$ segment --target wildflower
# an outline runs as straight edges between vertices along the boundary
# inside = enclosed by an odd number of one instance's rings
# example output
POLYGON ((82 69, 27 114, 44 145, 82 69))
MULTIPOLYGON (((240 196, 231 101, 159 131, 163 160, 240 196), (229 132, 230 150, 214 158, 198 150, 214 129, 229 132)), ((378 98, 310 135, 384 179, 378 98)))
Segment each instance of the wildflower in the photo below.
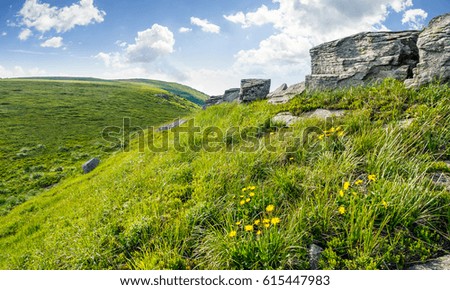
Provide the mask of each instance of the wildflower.
POLYGON ((244 195, 241 195, 240 198, 244 198, 244 195))
POLYGON ((342 131, 342 127, 340 126, 339 125, 336 129, 336 132, 341 131, 342 131))
POLYGON ((271 212, 275 209, 274 205, 269 205, 266 207, 266 211, 270 213, 271 212))
POLYGON ((270 223, 264 223, 264 227, 267 228, 271 227, 270 226, 270 223))
POLYGON ((247 191, 247 188, 243 188, 242 191, 243 192, 247 191))
POLYGON ((346 210, 344 206, 340 206, 338 210, 341 215, 344 215, 346 212, 346 210))
POLYGON ((259 220, 255 220, 254 223, 254 225, 258 226, 260 224, 261 220, 257 219, 259 220))
POLYGON ((249 195, 250 197, 254 197, 255 195, 254 191, 253 193, 252 191, 249 195))
POLYGON ((256 188, 256 186, 249 186, 248 189, 252 191, 254 191, 256 188))
POLYGON ((339 191, 339 196, 342 197, 344 197, 344 191, 342 190, 339 191))
POLYGON ((325 136, 324 134, 320 135, 318 137, 319 140, 323 140, 325 136))
POLYGON ((342 137, 346 134, 345 133, 344 131, 340 131, 338 134, 338 137, 342 137))
POLYGON ((293 161, 294 159, 294 157, 289 158, 290 161, 293 161))
POLYGON ((360 179, 356 181, 355 184, 355 185, 359 185, 363 184, 363 180, 360 179))
POLYGON ((237 233, 236 231, 231 231, 228 236, 231 238, 236 237, 237 233))
POLYGON ((277 218, 275 217, 271 219, 271 223, 274 225, 278 225, 276 224, 280 223, 280 218, 277 218))
POLYGON ((349 189, 350 185, 350 182, 344 182, 343 188, 345 191, 349 189))
POLYGON ((260 231, 259 229, 256 234, 257 235, 261 235, 262 233, 261 229, 260 231))
POLYGON ((248 197, 245 201, 247 202, 245 203, 248 203, 252 200, 249 198, 248 197))
POLYGON ((265 219, 264 218, 263 223, 266 224, 270 223, 270 219, 265 219))
POLYGON ((244 227, 245 231, 249 232, 253 231, 253 225, 247 225, 244 227))
POLYGON ((383 199, 382 204, 386 210, 387 206, 388 208, 388 203, 384 200, 383 199))
POLYGON ((330 133, 335 133, 336 131, 337 130, 333 127, 327 132, 330 133))
POLYGON ((246 203, 245 200, 241 200, 240 203, 240 205, 244 205, 246 203))
POLYGON ((237 226, 241 225, 241 221, 239 221, 237 222, 236 223, 237 226))
POLYGON ((376 175, 371 174, 373 175, 368 175, 368 180, 371 181, 376 181, 376 175))

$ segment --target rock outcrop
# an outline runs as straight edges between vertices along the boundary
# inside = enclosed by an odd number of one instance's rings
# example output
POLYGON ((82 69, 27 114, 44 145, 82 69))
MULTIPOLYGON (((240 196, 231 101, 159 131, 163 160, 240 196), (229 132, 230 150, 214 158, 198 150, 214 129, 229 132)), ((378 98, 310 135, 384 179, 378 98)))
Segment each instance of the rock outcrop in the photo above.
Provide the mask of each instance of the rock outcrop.
POLYGON ((270 100, 267 101, 272 104, 282 104, 286 103, 291 100, 294 96, 298 95, 304 92, 306 88, 305 83, 306 82, 302 82, 291 86, 289 88, 285 83, 273 92, 266 97, 270 100))
POLYGON ((229 89, 224 92, 223 99, 224 102, 230 102, 237 101, 239 98, 240 93, 240 89, 238 88, 231 88, 233 89, 229 89))
POLYGON ((425 264, 417 265, 414 266, 409 269, 412 270, 450 270, 450 255, 448 255, 429 262, 425 264))
POLYGON ((402 81, 413 77, 413 70, 419 61, 419 52, 416 44, 418 39, 419 31, 404 31, 402 32, 371 32, 361 33, 348 37, 323 44, 313 48, 310 51, 312 62, 312 74, 306 77, 306 87, 309 89, 334 89, 340 87, 345 87, 369 84, 389 77, 402 81))
POLYGON ((187 120, 183 119, 178 119, 173 122, 169 124, 159 127, 156 131, 158 132, 167 131, 172 129, 178 127, 187 122, 187 120))
POLYGON ((93 158, 82 165, 83 172, 86 174, 92 171, 99 165, 100 161, 101 160, 97 158, 93 158))
POLYGON ((213 105, 217 105, 223 102, 223 95, 219 95, 221 96, 210 96, 210 98, 205 101, 204 109, 213 105))
POLYGON ((241 85, 239 99, 239 103, 246 103, 258 100, 265 99, 270 92, 271 80, 269 79, 241 79, 241 85))
POLYGON ((450 13, 437 17, 431 20, 428 27, 427 27, 420 33, 417 44, 419 51, 419 57, 420 61, 414 71, 414 79, 405 81, 405 84, 409 87, 420 86, 436 80, 443 82, 450 82, 450 13))
POLYGON ((316 110, 305 113, 299 116, 295 116, 288 112, 283 112, 279 113, 271 119, 273 123, 283 123, 289 127, 295 123, 308 118, 314 118, 326 120, 327 118, 340 117, 344 116, 345 112, 344 110, 334 110, 320 109, 316 109, 316 110))

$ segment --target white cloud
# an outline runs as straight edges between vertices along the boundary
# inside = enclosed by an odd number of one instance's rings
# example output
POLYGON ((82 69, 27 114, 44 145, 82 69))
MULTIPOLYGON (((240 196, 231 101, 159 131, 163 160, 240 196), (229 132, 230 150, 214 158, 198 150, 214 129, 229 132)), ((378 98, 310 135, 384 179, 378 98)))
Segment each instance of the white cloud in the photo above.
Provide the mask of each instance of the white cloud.
POLYGON ((187 33, 192 31, 192 29, 191 28, 181 27, 179 30, 180 33, 187 33))
POLYGON ((106 67, 111 68, 122 68, 127 67, 126 60, 123 55, 117 52, 112 53, 108 53, 100 52, 94 58, 101 60, 104 63, 106 67))
POLYGON ((41 42, 41 47, 45 47, 58 48, 62 46, 63 46, 63 38, 61 37, 53 37, 49 39, 42 43, 41 42))
POLYGON ((18 37, 21 41, 24 41, 28 39, 33 34, 31 30, 29 29, 23 29, 20 33, 18 37))
POLYGON ((202 29, 202 31, 210 33, 216 33, 216 34, 220 33, 221 28, 219 26, 209 22, 207 19, 202 19, 195 17, 191 17, 191 24, 198 26, 202 29))
POLYGON ((3 36, 7 36, 7 32, 2 32, 1 36, 2 35, 3 36))
POLYGON ((0 65, 0 78, 4 78, 23 77, 38 76, 42 76, 46 74, 45 70, 42 70, 36 67, 34 68, 29 69, 25 69, 20 66, 15 66, 11 69, 6 68, 0 65))
POLYGON ((425 11, 421 9, 411 9, 406 11, 403 15, 402 22, 402 24, 408 24, 411 29, 421 30, 424 26, 424 23, 427 17, 428 17, 428 13, 425 11))
POLYGON ((272 9, 264 5, 253 11, 246 12, 241 11, 231 15, 224 15, 225 19, 244 28, 250 28, 255 26, 270 25, 276 30, 272 35, 260 41, 259 46, 251 49, 242 50, 235 54, 235 62, 234 67, 247 76, 260 76, 272 78, 282 75, 286 76, 286 82, 300 82, 310 70, 310 62, 309 51, 312 47, 322 43, 364 31, 387 30, 383 23, 390 12, 394 11, 398 13, 404 11, 413 4, 411 0, 381 0, 377 1, 367 0, 273 0, 279 6, 272 9))
POLYGON ((82 0, 69 6, 59 8, 46 3, 42 3, 37 0, 26 0, 18 15, 22 17, 22 24, 29 28, 33 28, 41 32, 46 32, 52 30, 52 29, 59 33, 65 32, 70 30, 77 26, 85 26, 94 23, 100 23, 104 21, 105 12, 100 10, 94 6, 93 0, 82 0))
POLYGON ((173 52, 173 48, 175 43, 174 35, 167 27, 156 24, 154 24, 151 28, 144 31, 138 32, 138 35, 135 39, 135 43, 130 45, 126 48, 126 52, 127 56, 129 62, 133 62, 148 63, 153 61, 160 56, 167 55, 173 52))

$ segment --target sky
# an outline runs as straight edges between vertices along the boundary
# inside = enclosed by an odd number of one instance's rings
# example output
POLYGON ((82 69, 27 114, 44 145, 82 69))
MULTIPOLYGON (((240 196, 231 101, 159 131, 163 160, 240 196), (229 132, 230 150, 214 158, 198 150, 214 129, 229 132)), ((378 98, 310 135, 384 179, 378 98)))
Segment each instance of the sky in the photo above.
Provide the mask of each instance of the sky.
POLYGON ((68 76, 95 77, 108 79, 145 78, 183 83, 211 95, 219 95, 229 88, 239 87, 242 78, 272 78, 272 90, 283 83, 290 85, 301 82, 310 71, 310 61, 309 50, 316 45, 364 31, 390 31, 422 29, 433 17, 450 12, 450 0, 187 0, 131 0, 0 0, 0 78, 39 76, 68 76))

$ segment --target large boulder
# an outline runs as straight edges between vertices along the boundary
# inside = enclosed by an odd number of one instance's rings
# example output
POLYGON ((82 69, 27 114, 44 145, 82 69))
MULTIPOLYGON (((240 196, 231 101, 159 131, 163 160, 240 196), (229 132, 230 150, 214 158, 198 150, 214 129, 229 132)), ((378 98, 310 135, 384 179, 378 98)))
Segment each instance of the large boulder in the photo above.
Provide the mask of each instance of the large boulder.
POLYGON ((215 105, 217 105, 223 102, 223 95, 218 95, 220 96, 210 96, 205 102, 205 104, 203 108, 206 109, 208 107, 215 105))
POLYGON ((82 165, 83 172, 86 174, 92 171, 99 165, 100 161, 101 160, 97 158, 93 158, 82 165))
POLYGON ((420 62, 414 70, 414 80, 404 82, 408 87, 419 86, 432 82, 434 80, 438 80, 442 82, 450 82, 450 13, 436 17, 431 20, 428 27, 427 27, 420 33, 417 45, 419 50, 420 62))
POLYGON ((265 99, 270 92, 271 80, 269 79, 241 79, 241 85, 239 98, 239 102, 242 103, 252 102, 258 100, 265 99))
POLYGON ((231 88, 233 89, 229 89, 224 92, 223 99, 224 102, 230 102, 230 103, 239 99, 240 89, 238 88, 231 88))
POLYGON ((334 89, 340 87, 345 87, 369 84, 390 77, 402 81, 413 77, 413 70, 419 61, 419 52, 416 44, 418 39, 419 31, 403 31, 401 32, 365 32, 341 39, 319 45, 310 50, 312 61, 312 74, 306 78, 306 85, 308 89, 334 89))

